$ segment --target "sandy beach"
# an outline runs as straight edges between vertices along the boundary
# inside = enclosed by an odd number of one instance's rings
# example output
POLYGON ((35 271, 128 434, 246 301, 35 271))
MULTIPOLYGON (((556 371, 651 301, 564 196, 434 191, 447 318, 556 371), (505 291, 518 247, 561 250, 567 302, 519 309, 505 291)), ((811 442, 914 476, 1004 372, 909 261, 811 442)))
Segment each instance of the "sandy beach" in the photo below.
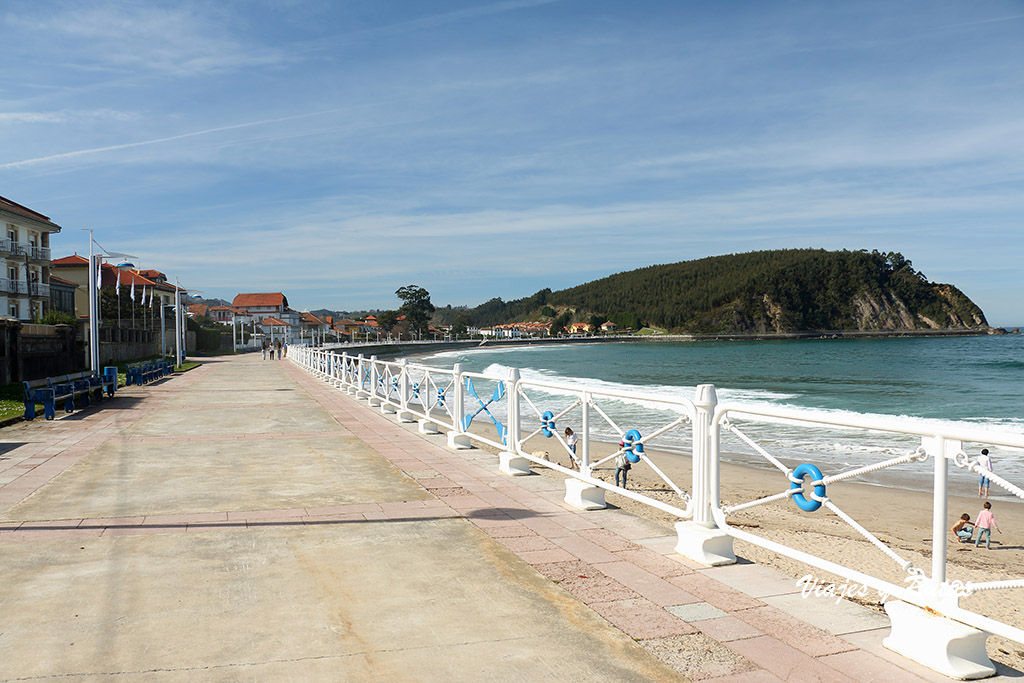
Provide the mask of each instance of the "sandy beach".
MULTIPOLYGON (((790 499, 751 508, 730 516, 729 522, 747 531, 836 562, 851 563, 860 570, 902 585, 906 576, 902 568, 832 512, 824 508, 812 513, 802 512, 790 499)), ((829 485, 827 494, 834 504, 878 537, 896 553, 931 575, 932 493, 876 485, 852 480, 829 485)), ((949 496, 946 530, 948 580, 985 581, 1021 578, 1020 567, 1024 565, 1024 506, 1013 497, 992 489, 990 500, 1000 532, 993 532, 991 550, 956 541, 949 529, 964 511, 976 519, 983 501, 976 496, 949 496)), ((721 472, 723 504, 736 504, 783 491, 789 484, 780 472, 724 463, 721 472)), ((977 593, 961 600, 961 606, 1016 626, 1024 625, 1024 588, 977 593)), ((737 541, 734 548, 740 558, 778 569, 797 580, 809 574, 825 582, 846 583, 842 579, 748 543, 737 541)), ((683 500, 645 463, 634 464, 629 474, 629 489, 683 507, 683 500)), ((690 488, 690 457, 648 449, 647 456, 685 492, 690 488)), ((992 636, 988 647, 990 658, 1018 669, 1024 668, 1024 646, 992 636)), ((666 513, 611 492, 607 496, 608 503, 642 516, 671 523, 678 520, 666 513)), ((552 460, 566 466, 569 458, 555 440, 538 436, 527 441, 526 451, 547 450, 552 460)), ((590 442, 591 462, 607 457, 618 448, 613 444, 590 442)), ((610 483, 614 482, 614 465, 610 461, 594 469, 594 476, 610 483)), ((855 601, 881 610, 881 599, 873 589, 855 601)), ((565 477, 555 470, 533 467, 540 476, 565 477)))

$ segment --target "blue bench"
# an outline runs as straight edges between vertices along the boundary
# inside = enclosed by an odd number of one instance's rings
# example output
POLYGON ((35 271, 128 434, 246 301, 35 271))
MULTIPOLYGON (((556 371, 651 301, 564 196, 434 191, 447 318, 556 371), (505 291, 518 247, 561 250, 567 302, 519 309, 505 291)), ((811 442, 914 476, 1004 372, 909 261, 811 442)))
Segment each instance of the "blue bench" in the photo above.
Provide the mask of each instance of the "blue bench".
POLYGON ((126 367, 126 385, 136 384, 141 385, 158 379, 166 374, 161 367, 154 361, 144 361, 146 362, 129 363, 126 367))
POLYGON ((116 390, 117 374, 116 367, 105 367, 103 375, 97 376, 87 372, 83 372, 22 382, 25 388, 25 419, 31 422, 36 416, 36 403, 42 403, 44 408, 44 418, 50 420, 55 419, 56 406, 59 401, 63 401, 64 412, 72 413, 76 406, 76 397, 80 397, 80 407, 91 405, 91 395, 98 400, 102 399, 102 393, 105 389, 111 397, 116 390))

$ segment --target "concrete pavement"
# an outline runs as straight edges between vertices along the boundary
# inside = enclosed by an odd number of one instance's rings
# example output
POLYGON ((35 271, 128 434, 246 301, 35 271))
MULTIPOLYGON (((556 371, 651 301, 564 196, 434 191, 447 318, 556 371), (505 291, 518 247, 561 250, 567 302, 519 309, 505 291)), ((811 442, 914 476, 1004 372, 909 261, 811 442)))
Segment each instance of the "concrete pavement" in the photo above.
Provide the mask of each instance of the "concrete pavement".
POLYGON ((584 513, 561 504, 562 485, 547 477, 504 477, 488 452, 446 450, 443 437, 425 437, 305 374, 290 363, 251 356, 211 359, 193 372, 121 391, 114 400, 54 422, 36 421, 0 430, 0 680, 35 680, 57 677, 86 680, 461 680, 574 681, 611 680, 946 680, 880 649, 887 620, 850 604, 838 608, 801 600, 793 581, 752 564, 707 570, 672 553, 672 529, 613 509, 584 513))

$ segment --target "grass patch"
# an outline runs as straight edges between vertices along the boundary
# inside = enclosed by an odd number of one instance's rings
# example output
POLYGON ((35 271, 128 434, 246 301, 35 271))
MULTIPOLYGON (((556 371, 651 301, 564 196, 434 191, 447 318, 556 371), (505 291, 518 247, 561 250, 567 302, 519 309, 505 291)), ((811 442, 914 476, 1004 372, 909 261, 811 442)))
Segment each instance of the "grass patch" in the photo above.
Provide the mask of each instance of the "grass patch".
POLYGON ((184 372, 192 369, 201 365, 201 362, 190 361, 186 361, 186 362, 178 366, 173 370, 176 372, 184 372))

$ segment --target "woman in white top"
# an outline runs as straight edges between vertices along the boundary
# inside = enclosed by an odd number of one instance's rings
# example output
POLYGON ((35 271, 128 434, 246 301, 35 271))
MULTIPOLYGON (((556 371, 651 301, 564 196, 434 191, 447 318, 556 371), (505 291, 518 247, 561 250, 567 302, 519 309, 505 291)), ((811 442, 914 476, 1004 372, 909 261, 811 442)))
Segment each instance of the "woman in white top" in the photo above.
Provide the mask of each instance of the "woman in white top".
POLYGON ((570 427, 566 427, 565 432, 565 442, 570 452, 570 469, 578 469, 579 465, 579 462, 576 456, 576 445, 578 441, 578 438, 570 427))

